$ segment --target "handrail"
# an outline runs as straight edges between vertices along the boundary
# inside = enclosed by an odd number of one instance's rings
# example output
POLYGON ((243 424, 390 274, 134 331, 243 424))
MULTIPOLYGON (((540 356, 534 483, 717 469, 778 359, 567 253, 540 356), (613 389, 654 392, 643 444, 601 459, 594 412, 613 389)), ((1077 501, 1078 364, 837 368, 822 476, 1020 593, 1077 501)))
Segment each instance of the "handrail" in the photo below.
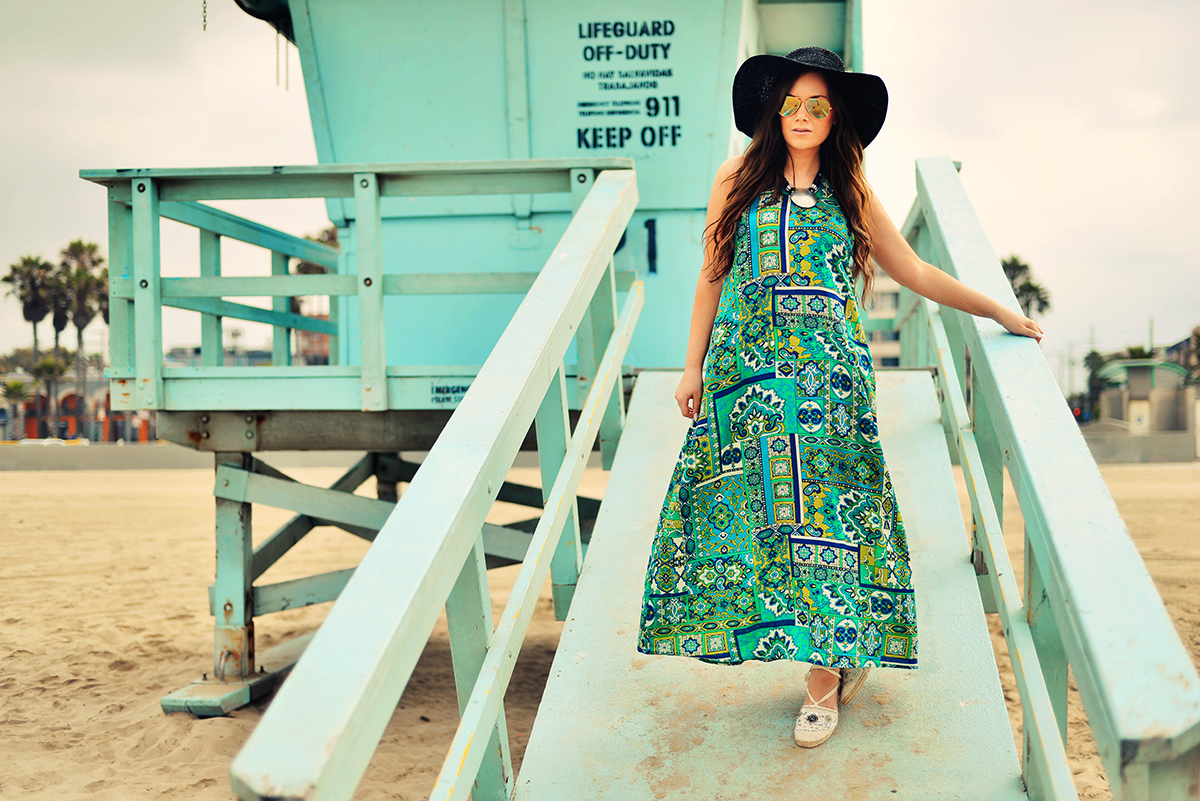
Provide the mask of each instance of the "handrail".
POLYGON ((607 332, 599 331, 600 307, 614 303, 611 257, 637 201, 633 171, 608 171, 600 174, 526 297, 321 628, 233 764, 230 779, 242 799, 348 798, 360 779, 443 606, 447 605, 455 667, 464 717, 452 751, 458 763, 442 775, 454 785, 438 797, 508 798, 512 791, 501 701, 528 617, 549 554, 553 554, 552 572, 564 557, 577 572, 579 543, 574 491, 597 428, 610 421, 621 357, 641 301, 641 284, 635 284, 621 316, 607 332), (492 634, 490 603, 482 577, 481 527, 509 466, 536 415, 540 445, 559 466, 546 499, 546 510, 522 568, 517 613, 492 634), (563 355, 588 313, 603 352, 575 435, 567 442, 563 355), (561 532, 569 522, 573 528, 569 539, 561 532), (562 448, 552 442, 556 425, 562 448))
POLYGON ((114 199, 128 202, 137 193, 130 190, 130 182, 137 179, 153 180, 159 185, 159 201, 302 198, 355 198, 360 174, 378 175, 378 197, 394 197, 572 192, 572 170, 633 169, 633 159, 614 157, 582 158, 396 163, 335 164, 209 168, 81 170, 79 177, 110 187, 114 199))
MULTIPOLYGON (((996 512, 1000 507, 1002 468, 1009 470, 1026 525, 1025 613, 1060 735, 1064 740, 1067 664, 1072 668, 1111 786, 1118 801, 1135 798, 1174 799, 1193 791, 1200 750, 1200 679, 1186 652, 1037 345, 1030 339, 1010 335, 997 324, 944 306, 940 311, 953 364, 942 368, 961 377, 974 433, 980 442, 982 472, 973 468, 968 484, 982 475, 996 512)), ((951 163, 948 159, 917 160, 918 197, 903 231, 923 258, 1016 311, 1016 302, 951 163)), ((931 355, 929 309, 906 296, 896 319, 912 305, 916 310, 902 330, 902 364, 928 363, 931 355)), ((1043 745, 1030 744, 1027 724, 1026 779, 1036 797, 1065 797, 1041 782, 1046 771, 1028 764, 1048 757, 1043 745)), ((983 539, 992 552, 987 569, 999 572, 994 530, 980 492, 972 495, 973 512, 990 528, 983 539)), ((1010 587, 991 572, 988 583, 1002 594, 1009 617, 1014 610, 1010 587)), ((1036 679, 1021 688, 1024 708, 1041 707, 1036 679)), ((1011 643, 1024 636, 1011 627, 1005 632, 1011 643)))
MULTIPOLYGON (((330 360, 336 365, 339 335, 346 333, 337 319, 338 303, 331 303, 328 321, 290 313, 290 298, 300 296, 357 297, 359 314, 360 368, 358 382, 361 411, 382 411, 394 408, 393 388, 387 380, 384 299, 385 295, 523 293, 534 283, 531 273, 444 274, 383 274, 383 198, 431 195, 569 193, 576 207, 590 191, 596 170, 633 168, 629 158, 559 159, 164 169, 80 170, 80 177, 108 187, 111 265, 110 294, 112 398, 115 409, 176 409, 210 400, 214 389, 208 376, 188 377, 186 389, 167 392, 162 362, 162 307, 171 307, 200 312, 202 325, 201 363, 205 369, 223 366, 222 319, 226 317, 273 325, 273 366, 291 365, 291 331, 303 330, 330 335, 330 360), (351 223, 356 252, 348 255, 196 202, 217 199, 354 198, 351 223), (162 278, 160 265, 159 224, 163 217, 200 229, 200 277, 162 278), (228 237, 271 250, 271 276, 221 276, 220 237, 228 237), (329 275, 289 275, 288 259, 301 258, 327 267, 329 275), (271 310, 227 301, 225 297, 265 296, 274 298, 271 310)), ((327 385, 333 373, 311 377, 321 388, 307 395, 331 395, 327 385)), ((618 273, 619 289, 626 290, 633 279, 629 272, 618 273)), ((346 402, 350 388, 343 380, 334 394, 346 402)))

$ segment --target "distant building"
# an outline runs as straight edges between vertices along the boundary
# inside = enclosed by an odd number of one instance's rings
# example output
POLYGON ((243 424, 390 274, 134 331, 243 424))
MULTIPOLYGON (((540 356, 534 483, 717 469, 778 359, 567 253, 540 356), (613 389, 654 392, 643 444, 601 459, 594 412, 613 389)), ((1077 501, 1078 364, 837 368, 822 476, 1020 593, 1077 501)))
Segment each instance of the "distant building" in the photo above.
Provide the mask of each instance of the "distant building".
MULTIPOLYGON (((873 319, 894 317, 898 308, 900 285, 877 267, 874 284, 874 306, 869 309, 867 317, 873 319)), ((874 367, 895 367, 900 365, 900 344, 898 331, 873 331, 868 338, 874 367)))
POLYGON ((1146 461, 1192 461, 1200 452, 1200 433, 1196 420, 1200 413, 1200 387, 1189 381, 1189 370, 1174 362, 1155 359, 1116 359, 1105 364, 1096 375, 1106 384, 1099 397, 1100 418, 1080 427, 1097 461, 1141 462, 1146 461))

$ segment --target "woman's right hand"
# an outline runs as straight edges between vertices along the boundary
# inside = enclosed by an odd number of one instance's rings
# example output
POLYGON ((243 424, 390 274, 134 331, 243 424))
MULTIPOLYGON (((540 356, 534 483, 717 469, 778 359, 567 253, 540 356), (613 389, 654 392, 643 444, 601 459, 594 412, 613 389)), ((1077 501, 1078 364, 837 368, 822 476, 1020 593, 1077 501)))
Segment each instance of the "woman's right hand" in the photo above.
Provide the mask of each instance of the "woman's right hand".
POLYGON ((703 384, 702 372, 698 369, 686 369, 675 393, 675 397, 683 416, 694 420, 699 408, 702 396, 703 384))

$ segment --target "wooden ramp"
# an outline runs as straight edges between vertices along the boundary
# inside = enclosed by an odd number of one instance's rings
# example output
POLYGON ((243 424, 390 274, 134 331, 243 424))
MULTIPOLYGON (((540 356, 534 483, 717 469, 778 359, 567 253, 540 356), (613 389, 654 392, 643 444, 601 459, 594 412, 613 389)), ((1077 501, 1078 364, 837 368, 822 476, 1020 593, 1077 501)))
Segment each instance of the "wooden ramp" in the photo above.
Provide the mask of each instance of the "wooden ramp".
POLYGON ((883 447, 910 541, 918 606, 919 670, 874 670, 860 696, 843 708, 838 733, 819 749, 801 749, 792 743, 792 723, 804 696, 806 666, 795 663, 750 663, 737 667, 638 654, 635 647, 644 573, 661 503, 689 422, 679 414, 673 396, 679 373, 642 371, 636 382, 626 426, 583 570, 517 780, 517 801, 712 799, 970 799, 974 801, 1026 799, 978 590, 929 371, 879 371, 877 389, 883 447))

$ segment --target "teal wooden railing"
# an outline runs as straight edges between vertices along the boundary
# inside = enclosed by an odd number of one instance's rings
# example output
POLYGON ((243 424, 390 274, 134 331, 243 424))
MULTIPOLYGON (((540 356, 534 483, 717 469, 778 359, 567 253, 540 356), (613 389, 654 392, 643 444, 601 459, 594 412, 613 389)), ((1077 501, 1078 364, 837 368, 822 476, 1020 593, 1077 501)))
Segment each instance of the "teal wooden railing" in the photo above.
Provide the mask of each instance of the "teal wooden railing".
MULTIPOLYGON (((901 366, 934 366, 946 436, 964 471, 973 515, 972 550, 986 610, 999 613, 1014 669, 1023 711, 1023 773, 1031 799, 1076 799, 1065 751, 1068 666, 1072 669, 1116 801, 1196 798, 1200 766, 1200 681, 1035 341, 1009 334, 993 321, 941 306, 903 289, 894 325, 901 331, 901 366), (1003 472, 1008 469, 1025 524, 1023 592, 1015 582, 1002 535, 1003 472)), ((917 160, 918 195, 902 231, 921 257, 984 293, 1018 307, 961 184, 955 164, 944 158, 917 160)))
MULTIPOLYGON (((537 272, 383 273, 381 198, 439 195, 569 193, 577 210, 600 170, 633 168, 627 157, 397 164, 344 164, 243 168, 80 170, 81 177, 109 188, 111 378, 113 408, 175 411, 236 409, 353 410, 447 408, 431 404, 430 382, 470 384, 475 365, 388 365, 384 297, 391 295, 523 293, 533 285, 537 272), (353 255, 275 230, 207 205, 200 201, 283 198, 353 199, 353 255), (224 317, 273 325, 273 364, 269 367, 224 367, 221 328, 224 317), (162 307, 188 309, 202 314, 201 367, 163 367, 162 307), (163 217, 194 227, 200 231, 200 270, 196 277, 161 277, 159 230, 163 217), (271 276, 222 276, 221 238, 249 243, 271 251, 271 276), (290 331, 304 330, 331 335, 330 365, 291 365, 290 331), (323 296, 331 299, 329 321, 289 313, 290 297, 323 296), (359 326, 349 333, 338 322, 336 298, 351 297, 358 301, 359 326), (337 364, 338 337, 349 334, 362 341, 359 364, 337 364), (289 258, 303 259, 326 267, 328 274, 287 275, 289 258), (272 296, 272 310, 230 301, 223 298, 272 296), (288 378, 287 391, 263 378, 288 378)), ((633 272, 614 272, 615 290, 627 291, 635 278, 633 272)), ((573 384, 571 397, 586 392, 587 379, 573 384)), ((586 335, 581 360, 593 358, 586 335)))
POLYGON ((446 426, 328 616, 231 768, 232 785, 242 799, 348 798, 358 784, 443 606, 446 610, 462 718, 432 798, 506 799, 512 796, 513 778, 502 701, 539 592, 548 571, 558 594, 570 594, 582 563, 575 492, 596 438, 604 429, 621 430, 624 412, 620 388, 621 362, 643 302, 642 283, 634 281, 618 317, 612 255, 637 203, 635 176, 631 169, 610 169, 581 181, 569 172, 572 182, 588 187, 568 228, 446 426), (499 625, 494 628, 486 576, 482 532, 484 520, 531 423, 536 426, 545 504, 499 625), (582 362, 596 367, 574 432, 568 421, 563 356, 575 338, 582 362))

